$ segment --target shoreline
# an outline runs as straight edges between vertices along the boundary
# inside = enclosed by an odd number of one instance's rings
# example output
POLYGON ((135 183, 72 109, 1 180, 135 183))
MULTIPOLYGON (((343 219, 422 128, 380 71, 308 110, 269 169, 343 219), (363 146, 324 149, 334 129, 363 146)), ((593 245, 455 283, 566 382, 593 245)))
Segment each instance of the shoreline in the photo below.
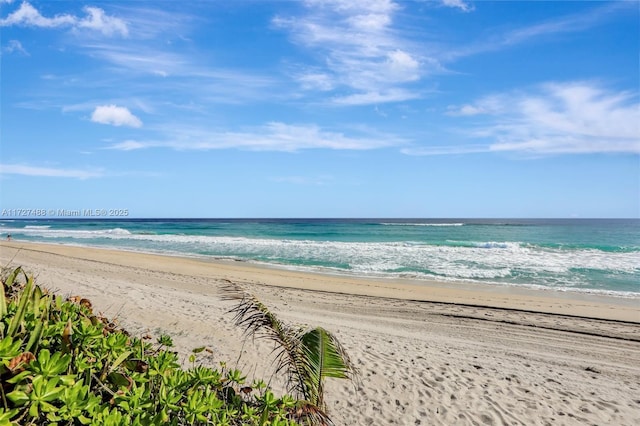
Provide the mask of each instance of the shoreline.
POLYGON ((312 271, 303 271, 273 265, 231 260, 205 258, 73 245, 40 243, 17 241, 1 241, 0 249, 36 251, 63 256, 69 256, 87 260, 100 261, 111 259, 118 263, 134 263, 148 259, 170 266, 162 269, 166 272, 173 272, 172 268, 182 269, 192 267, 204 276, 226 275, 229 280, 244 280, 248 275, 254 280, 261 280, 263 284, 271 286, 358 296, 365 296, 412 301, 448 304, 471 307, 504 309, 532 313, 547 313, 579 318, 589 318, 636 323, 640 323, 640 298, 622 297, 573 291, 563 291, 496 284, 391 278, 350 276, 346 274, 334 274, 312 271))
POLYGON ((582 300, 545 297, 537 292, 505 292, 500 289, 451 289, 442 283, 420 286, 288 271, 237 262, 220 262, 91 248, 14 242, 0 242, 1 266, 22 266, 43 286, 63 296, 79 295, 90 300, 95 311, 115 320, 133 335, 157 337, 169 334, 185 367, 194 348, 206 346, 195 363, 216 367, 222 362, 247 374, 248 380, 263 379, 279 394, 285 389, 280 376, 274 375, 273 346, 265 339, 244 339, 242 330, 235 326, 229 311, 233 304, 222 297, 230 281, 253 294, 285 323, 326 328, 338 338, 360 372, 356 383, 329 378, 324 389, 329 414, 336 425, 453 425, 491 424, 498 425, 597 424, 636 425, 640 410, 640 308, 591 297, 582 300))

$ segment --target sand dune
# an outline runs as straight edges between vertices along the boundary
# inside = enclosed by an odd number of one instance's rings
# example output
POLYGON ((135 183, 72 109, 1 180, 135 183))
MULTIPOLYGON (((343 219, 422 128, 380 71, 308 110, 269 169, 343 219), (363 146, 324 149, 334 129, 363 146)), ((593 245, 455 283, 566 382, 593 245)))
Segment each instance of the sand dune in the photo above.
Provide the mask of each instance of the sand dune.
POLYGON ((547 292, 519 291, 503 288, 469 286, 459 289, 443 283, 421 284, 364 280, 260 268, 236 262, 220 263, 86 248, 7 242, 0 244, 0 262, 25 267, 36 275, 40 284, 65 294, 89 297, 95 309, 115 317, 132 332, 171 335, 185 359, 192 348, 205 345, 211 349, 199 361, 214 365, 221 361, 239 365, 250 376, 269 378, 273 367, 265 357, 271 349, 265 341, 243 343, 241 331, 232 325, 232 316, 226 313, 231 305, 220 297, 222 287, 230 279, 256 295, 284 320, 322 326, 337 334, 360 370, 359 382, 329 381, 327 390, 330 413, 337 425, 501 424, 636 425, 640 419, 640 301, 547 292))

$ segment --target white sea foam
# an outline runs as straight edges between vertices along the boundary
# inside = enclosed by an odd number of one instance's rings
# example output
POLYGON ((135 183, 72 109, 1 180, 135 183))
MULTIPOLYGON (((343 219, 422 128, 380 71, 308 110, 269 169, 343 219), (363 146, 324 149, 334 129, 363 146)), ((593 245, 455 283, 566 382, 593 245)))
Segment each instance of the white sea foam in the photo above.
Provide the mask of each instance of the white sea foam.
POLYGON ((132 234, 128 230, 120 228, 107 229, 103 230, 81 230, 59 229, 53 229, 49 226, 33 226, 29 225, 22 228, 11 228, 10 230, 16 233, 32 236, 50 238, 79 238, 86 239, 104 237, 126 237, 132 234))
POLYGON ((236 258, 310 269, 318 268, 347 271, 353 274, 383 276, 405 276, 451 280, 473 280, 509 283, 541 283, 559 288, 577 288, 581 283, 574 270, 590 270, 616 272, 628 274, 640 274, 639 253, 605 252, 593 249, 573 250, 546 248, 515 242, 490 241, 469 243, 454 242, 450 245, 432 245, 416 241, 392 242, 351 242, 209 236, 199 235, 155 234, 132 233, 126 229, 116 228, 101 230, 68 230, 34 227, 26 229, 6 229, 12 233, 30 236, 72 240, 67 242, 86 241, 86 244, 108 245, 135 250, 236 258))
POLYGON ((119 228, 113 228, 115 229, 111 229, 104 231, 105 233, 119 235, 131 235, 131 232, 125 229, 119 228))
POLYGON ((471 244, 478 248, 491 249, 495 248, 500 249, 515 249, 520 248, 520 243, 516 242, 497 242, 492 241, 488 242, 475 242, 471 244))
POLYGON ((607 253, 594 250, 565 251, 548 249, 544 250, 515 243, 493 243, 489 245, 500 250, 486 250, 487 243, 476 247, 438 246, 424 245, 408 245, 404 242, 376 243, 296 240, 251 239, 239 237, 224 237, 161 235, 134 235, 129 238, 193 245, 201 249, 222 254, 230 253, 241 256, 258 256, 262 259, 300 260, 303 264, 306 260, 316 260, 324 263, 347 264, 353 269, 382 272, 403 267, 418 270, 430 270, 445 276, 484 277, 504 277, 510 269, 519 269, 539 273, 544 272, 549 273, 568 272, 573 268, 612 270, 631 272, 637 272, 637 253, 607 253))

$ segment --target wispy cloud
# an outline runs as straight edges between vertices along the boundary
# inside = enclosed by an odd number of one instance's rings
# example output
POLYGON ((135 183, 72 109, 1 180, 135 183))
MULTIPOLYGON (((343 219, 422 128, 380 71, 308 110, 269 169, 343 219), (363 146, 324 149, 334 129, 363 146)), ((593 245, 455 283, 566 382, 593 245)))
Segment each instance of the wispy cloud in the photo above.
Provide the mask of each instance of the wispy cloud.
POLYGON ((636 93, 609 91, 597 84, 579 81, 564 83, 549 83, 541 85, 532 91, 497 94, 480 99, 473 103, 449 109, 448 115, 466 116, 488 123, 475 126, 466 138, 492 142, 482 144, 459 146, 455 145, 408 148, 403 151, 408 155, 425 155, 463 154, 485 152, 512 152, 537 155, 605 153, 640 153, 640 104, 636 93))
POLYGON ((332 101, 338 105, 361 105, 380 104, 390 102, 397 102, 421 98, 421 93, 405 89, 399 88, 397 89, 389 89, 381 92, 375 91, 335 97, 332 101))
POLYGON ((127 140, 110 146, 107 148, 126 151, 160 147, 183 150, 241 149, 259 151, 279 151, 292 152, 309 149, 354 150, 367 150, 405 144, 406 141, 397 137, 371 132, 361 132, 357 135, 346 135, 342 132, 325 130, 316 125, 295 125, 278 122, 270 122, 265 125, 245 131, 239 132, 224 131, 220 132, 210 131, 204 128, 171 126, 158 132, 167 135, 166 139, 150 141, 127 140))
POLYGON ((446 114, 452 116, 471 116, 483 114, 495 114, 504 112, 505 105, 504 95, 489 95, 478 100, 471 104, 467 104, 460 106, 455 106, 451 105, 447 107, 446 114))
POLYGON ((636 2, 621 2, 610 2, 598 7, 594 7, 578 13, 563 16, 521 27, 515 28, 488 36, 462 47, 449 46, 437 56, 443 61, 449 62, 460 58, 488 52, 500 50, 528 42, 534 41, 542 38, 584 31, 602 24, 608 21, 616 14, 637 8, 636 2))
POLYGON ((86 42, 82 47, 90 56, 103 60, 122 73, 120 84, 125 84, 137 93, 148 92, 156 94, 187 95, 194 100, 234 103, 242 102, 247 99, 255 100, 265 96, 265 90, 277 84, 275 79, 266 75, 235 69, 211 66, 194 56, 185 54, 181 49, 157 48, 151 45, 134 41, 123 44, 86 42), (149 80, 149 76, 160 77, 152 85, 149 80))
POLYGON ((0 20, 0 26, 20 26, 49 28, 66 27, 74 29, 87 29, 99 32, 107 36, 117 35, 128 36, 128 30, 126 22, 119 18, 107 15, 101 8, 87 6, 83 8, 86 14, 83 18, 69 14, 59 14, 52 17, 45 17, 33 6, 29 2, 24 1, 17 10, 11 13, 5 18, 0 20))
POLYGON ((480 131, 496 137, 497 141, 490 148, 495 151, 519 151, 538 153, 572 153, 627 152, 640 153, 640 106, 636 94, 625 92, 609 92, 597 86, 581 82, 555 83, 543 85, 540 93, 531 95, 518 95, 505 97, 496 124, 480 131), (513 112, 507 112, 510 108, 514 108, 513 112))
POLYGON ((2 49, 3 53, 19 53, 25 56, 30 56, 26 49, 23 46, 20 41, 16 40, 9 40, 9 41, 6 46, 5 45, 2 49))
POLYGON ((448 7, 457 8, 465 12, 469 12, 475 9, 474 8, 469 2, 467 2, 463 1, 465 0, 442 0, 442 4, 448 7))
POLYGON ((98 123, 118 126, 141 127, 143 122, 125 107, 121 107, 114 105, 105 105, 96 107, 92 114, 91 121, 98 123))
POLYGON ((336 83, 334 80, 333 76, 326 72, 312 68, 302 73, 297 74, 296 78, 302 89, 307 90, 330 91, 334 89, 336 83))
POLYGON ((402 7, 390 0, 354 1, 344 0, 306 1, 307 14, 295 17, 276 16, 272 21, 275 26, 290 31, 293 41, 310 49, 318 62, 315 67, 295 75, 302 88, 308 90, 337 91, 332 98, 333 103, 346 105, 404 101, 418 97, 418 93, 407 90, 406 85, 419 80, 429 71, 432 61, 425 61, 408 40, 403 39, 393 27, 394 14, 402 7))
POLYGON ((504 35, 501 42, 505 44, 517 44, 538 37, 557 34, 583 31, 598 25, 610 19, 611 15, 622 10, 629 8, 629 6, 636 7, 631 4, 623 4, 624 2, 612 2, 601 6, 590 9, 581 13, 569 15, 510 31, 504 35))
POLYGON ((101 177, 104 175, 103 170, 91 170, 71 169, 44 167, 34 166, 22 164, 0 164, 0 174, 40 177, 68 178, 85 179, 101 177))
POLYGON ((110 11, 118 14, 126 22, 130 37, 141 40, 152 40, 161 39, 166 43, 170 44, 180 40, 185 41, 189 39, 189 35, 195 26, 202 23, 202 19, 198 14, 190 13, 191 9, 180 3, 164 2, 161 7, 152 2, 138 1, 136 2, 110 2, 110 11))
POLYGON ((297 185, 324 186, 325 185, 334 183, 335 181, 334 177, 330 175, 322 175, 320 176, 278 176, 270 178, 270 180, 279 183, 283 183, 297 185))
POLYGON ((476 145, 470 144, 472 145, 454 145, 448 146, 444 145, 440 146, 427 146, 409 147, 401 149, 400 152, 407 155, 416 156, 429 156, 452 155, 460 155, 484 153, 491 152, 490 146, 480 144, 476 145))
POLYGON ((154 74, 158 76, 165 77, 173 75, 181 74, 188 65, 187 58, 182 55, 166 50, 168 49, 160 50, 148 45, 132 43, 123 44, 103 43, 90 42, 82 44, 82 48, 86 50, 91 56, 99 58, 121 69, 134 73, 133 75, 146 74, 154 74))

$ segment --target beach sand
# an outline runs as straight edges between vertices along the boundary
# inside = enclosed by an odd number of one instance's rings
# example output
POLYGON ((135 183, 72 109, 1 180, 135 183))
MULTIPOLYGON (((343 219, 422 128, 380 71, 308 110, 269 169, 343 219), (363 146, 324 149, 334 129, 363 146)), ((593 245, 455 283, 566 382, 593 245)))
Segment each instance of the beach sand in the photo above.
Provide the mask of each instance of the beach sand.
POLYGON ((38 284, 66 295, 78 295, 91 299, 95 310, 116 318, 131 333, 170 334, 186 365, 190 350, 203 345, 212 350, 200 354, 198 362, 216 367, 222 360, 243 370, 250 378, 264 378, 277 388, 283 386, 272 377, 271 346, 265 341, 245 341, 227 311, 234 304, 220 297, 228 279, 254 294, 284 321, 324 327, 336 334, 359 369, 358 383, 328 379, 326 390, 329 414, 337 425, 469 425, 473 424, 546 425, 640 425, 640 301, 580 294, 515 289, 508 287, 358 279, 340 276, 296 272, 235 262, 208 261, 128 252, 12 241, 0 243, 0 264, 23 267, 37 277, 38 284))

